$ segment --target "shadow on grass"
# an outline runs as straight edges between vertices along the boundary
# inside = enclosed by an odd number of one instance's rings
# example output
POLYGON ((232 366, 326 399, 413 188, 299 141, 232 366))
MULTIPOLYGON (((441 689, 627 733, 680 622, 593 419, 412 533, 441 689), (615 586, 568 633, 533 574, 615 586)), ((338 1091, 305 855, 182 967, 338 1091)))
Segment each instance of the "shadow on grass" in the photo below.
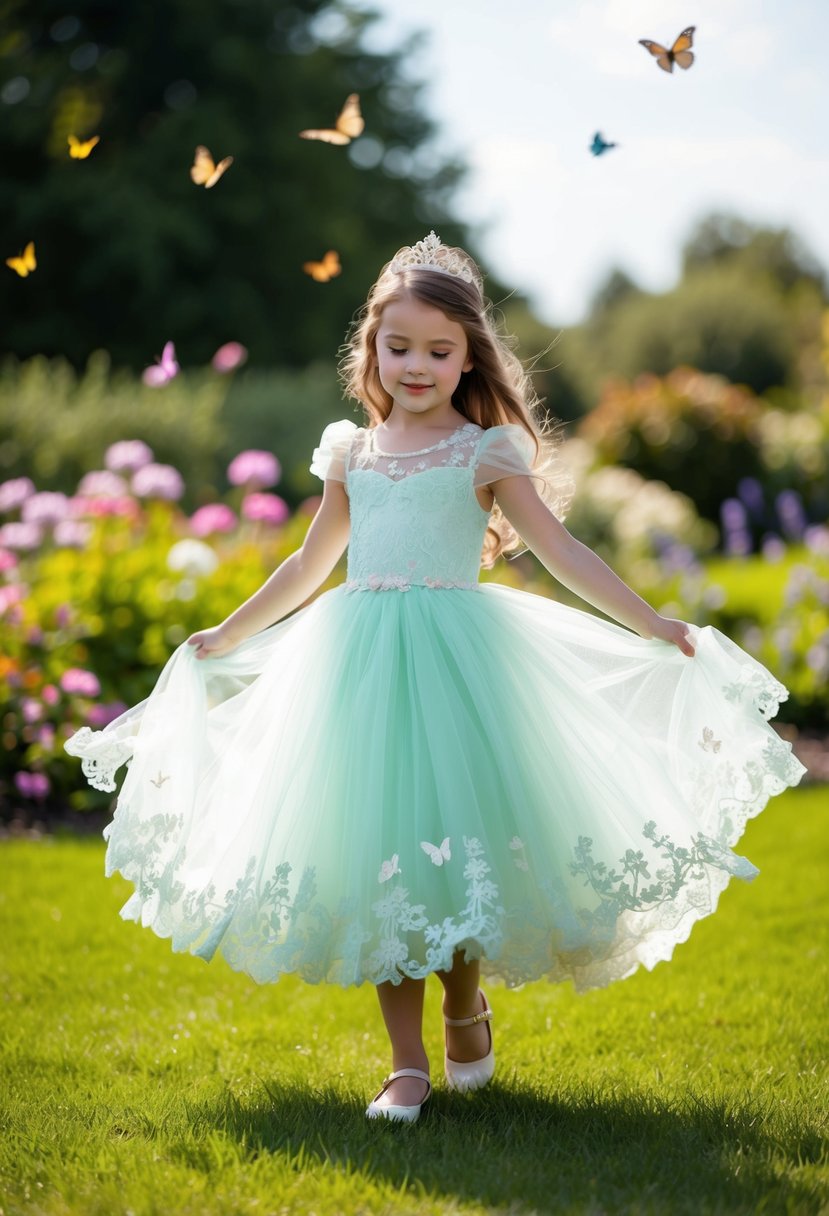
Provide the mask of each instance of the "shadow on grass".
POLYGON ((501 1208, 516 1204, 544 1213, 571 1209, 590 1212, 638 1209, 671 1212, 779 1210, 818 1211, 819 1201, 813 1188, 785 1176, 786 1168, 821 1160, 820 1135, 801 1126, 769 1131, 769 1111, 746 1101, 741 1104, 687 1093, 673 1100, 650 1092, 622 1096, 585 1089, 564 1092, 520 1089, 494 1084, 480 1094, 465 1096, 436 1092, 420 1122, 409 1127, 364 1119, 365 1102, 333 1087, 321 1090, 263 1080, 259 1091, 241 1100, 228 1092, 210 1104, 188 1108, 195 1137, 183 1154, 191 1167, 210 1168, 200 1157, 199 1128, 224 1133, 250 1158, 279 1153, 306 1169, 319 1165, 335 1167, 399 1188, 408 1182, 434 1198, 466 1200, 501 1208))

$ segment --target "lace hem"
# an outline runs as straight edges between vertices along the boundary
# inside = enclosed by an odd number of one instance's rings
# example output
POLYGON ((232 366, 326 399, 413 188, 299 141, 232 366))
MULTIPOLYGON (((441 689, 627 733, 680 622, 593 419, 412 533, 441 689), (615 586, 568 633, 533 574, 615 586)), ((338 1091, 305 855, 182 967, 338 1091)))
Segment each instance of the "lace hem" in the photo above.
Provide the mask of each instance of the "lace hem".
POLYGON ((777 715, 780 704, 788 700, 789 693, 785 686, 777 680, 766 669, 743 668, 737 680, 723 688, 724 695, 731 702, 747 702, 755 706, 767 721, 777 715))
POLYGON ((64 743, 64 749, 68 754, 81 758, 82 771, 89 784, 94 788, 103 792, 114 792, 116 788, 114 776, 118 768, 130 759, 133 753, 133 742, 107 736, 104 731, 93 732, 89 727, 82 727, 64 743))

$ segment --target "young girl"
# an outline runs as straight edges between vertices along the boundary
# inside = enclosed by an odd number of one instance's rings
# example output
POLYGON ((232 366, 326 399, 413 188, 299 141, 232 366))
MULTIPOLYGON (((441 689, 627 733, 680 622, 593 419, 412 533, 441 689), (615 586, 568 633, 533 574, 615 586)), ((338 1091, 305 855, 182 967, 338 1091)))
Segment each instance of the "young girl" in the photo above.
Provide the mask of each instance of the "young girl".
POLYGON ((568 494, 552 442, 534 416, 535 403, 520 364, 493 330, 475 262, 430 234, 384 266, 352 336, 344 366, 347 391, 365 408, 365 426, 344 419, 326 427, 310 468, 324 481, 323 499, 303 544, 252 597, 219 625, 193 635, 172 656, 150 697, 98 734, 83 727, 66 745, 95 787, 112 791, 117 766, 132 761, 108 829, 107 874, 119 870, 136 888, 121 913, 207 960, 216 952, 261 983, 293 971, 309 982, 375 983, 391 1044, 392 1068, 366 1115, 413 1122, 432 1091, 421 1029, 425 977, 434 971, 444 988, 445 1077, 451 1089, 478 1089, 493 1076, 492 1011, 479 983, 480 969, 512 986, 544 976, 588 990, 668 959, 698 919, 712 912, 730 877, 753 878, 757 869, 730 849, 770 796, 799 781, 804 769, 766 722, 787 693, 769 672, 720 633, 661 617, 560 524, 568 494), (518 546, 519 537, 558 580, 620 624, 479 578, 479 566, 518 546), (296 612, 331 572, 348 544, 347 581, 296 612))

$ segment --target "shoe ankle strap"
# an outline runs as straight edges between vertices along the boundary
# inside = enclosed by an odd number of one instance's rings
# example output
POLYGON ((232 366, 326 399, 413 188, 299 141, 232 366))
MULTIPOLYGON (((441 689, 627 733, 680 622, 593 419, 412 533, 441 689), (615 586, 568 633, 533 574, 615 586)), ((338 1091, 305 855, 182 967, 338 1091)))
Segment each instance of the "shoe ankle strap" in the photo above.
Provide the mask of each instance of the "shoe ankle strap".
POLYGON ((384 1084, 385 1086, 400 1077, 409 1076, 416 1077, 430 1085, 430 1077, 428 1073, 422 1070, 415 1068, 403 1068, 389 1074, 386 1078, 384 1084))
POLYGON ((458 1019, 454 1019, 447 1017, 444 1013, 444 1021, 448 1026, 461 1027, 470 1026, 479 1023, 492 1020, 494 1015, 490 1007, 476 1014, 469 1017, 458 1019))

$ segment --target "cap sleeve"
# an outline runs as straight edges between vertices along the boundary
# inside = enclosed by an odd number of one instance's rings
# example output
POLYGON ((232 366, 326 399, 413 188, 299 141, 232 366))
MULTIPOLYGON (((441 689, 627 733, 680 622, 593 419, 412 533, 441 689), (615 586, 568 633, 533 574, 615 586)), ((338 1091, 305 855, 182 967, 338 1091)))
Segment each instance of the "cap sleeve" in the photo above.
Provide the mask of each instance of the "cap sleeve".
POLYGON ((474 484, 476 488, 507 476, 521 475, 532 476, 535 451, 532 439, 524 428, 514 423, 487 428, 482 437, 476 455, 476 466, 474 476, 474 484))
POLYGON ((310 471, 323 480, 329 479, 345 482, 348 456, 352 439, 358 428, 351 419, 341 419, 326 426, 322 434, 318 448, 314 448, 310 471))

